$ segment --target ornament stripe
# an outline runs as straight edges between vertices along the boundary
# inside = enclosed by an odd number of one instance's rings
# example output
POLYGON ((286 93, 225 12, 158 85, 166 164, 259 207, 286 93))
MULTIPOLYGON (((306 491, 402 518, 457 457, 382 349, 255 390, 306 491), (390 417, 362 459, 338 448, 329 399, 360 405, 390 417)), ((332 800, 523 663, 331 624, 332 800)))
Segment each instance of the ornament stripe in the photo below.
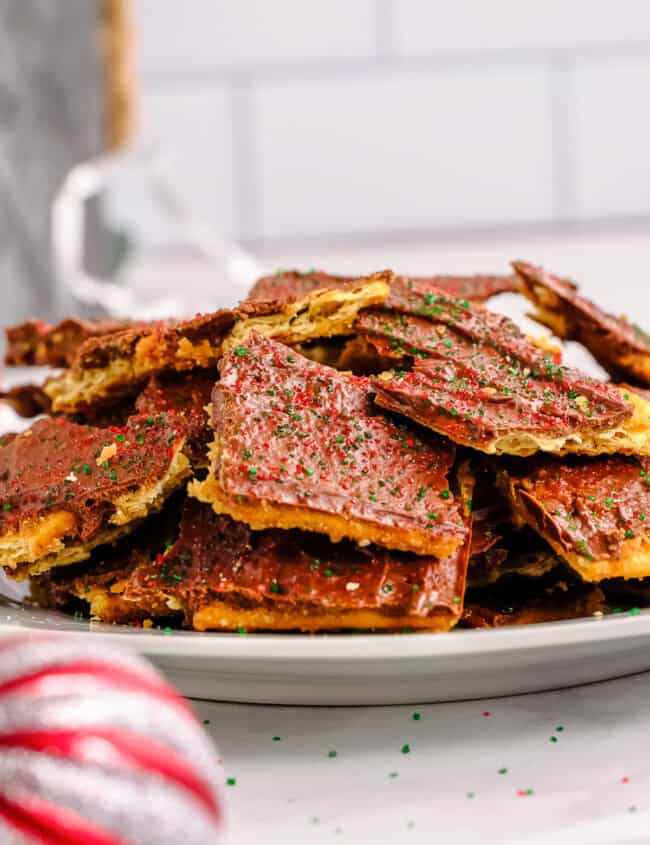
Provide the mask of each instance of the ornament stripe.
POLYGON ((15 829, 47 845, 124 845, 123 841, 117 839, 108 831, 101 829, 67 809, 51 803, 30 797, 28 805, 12 801, 0 795, 0 818, 4 818, 15 829))
POLYGON ((49 678, 58 676, 89 675, 100 680, 110 689, 126 689, 133 692, 140 692, 175 704, 185 711, 190 710, 182 698, 162 681, 158 682, 122 666, 88 659, 81 659, 58 665, 50 666, 0 683, 0 696, 25 692, 34 694, 39 686, 45 685, 49 678))
POLYGON ((210 787, 193 773, 176 752, 149 738, 144 738, 129 731, 112 728, 91 729, 82 730, 24 730, 0 736, 0 748, 19 748, 61 756, 77 761, 106 765, 117 765, 130 770, 143 770, 157 774, 190 792, 216 819, 220 819, 220 809, 210 787), (107 744, 102 748, 98 747, 96 740, 107 744))

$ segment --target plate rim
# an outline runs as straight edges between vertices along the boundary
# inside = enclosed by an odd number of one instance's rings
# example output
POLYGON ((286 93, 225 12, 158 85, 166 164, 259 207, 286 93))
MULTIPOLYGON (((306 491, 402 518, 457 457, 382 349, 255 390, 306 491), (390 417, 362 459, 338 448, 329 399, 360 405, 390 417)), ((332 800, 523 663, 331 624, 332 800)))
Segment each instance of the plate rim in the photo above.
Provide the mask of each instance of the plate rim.
POLYGON ((162 629, 135 629, 131 626, 86 622, 65 615, 11 603, 2 607, 11 614, 0 620, 0 637, 16 634, 17 630, 66 634, 78 637, 99 637, 116 645, 122 644, 146 656, 165 657, 188 657, 196 659, 295 661, 300 662, 310 658, 320 661, 367 662, 399 659, 404 660, 487 655, 513 651, 543 649, 596 644, 650 636, 650 607, 635 614, 624 613, 493 629, 463 630, 435 633, 377 633, 342 634, 250 633, 245 635, 226 632, 166 631, 162 629), (66 628, 56 625, 57 618, 71 626, 66 628), (36 624, 40 615, 44 617, 42 623, 36 624))

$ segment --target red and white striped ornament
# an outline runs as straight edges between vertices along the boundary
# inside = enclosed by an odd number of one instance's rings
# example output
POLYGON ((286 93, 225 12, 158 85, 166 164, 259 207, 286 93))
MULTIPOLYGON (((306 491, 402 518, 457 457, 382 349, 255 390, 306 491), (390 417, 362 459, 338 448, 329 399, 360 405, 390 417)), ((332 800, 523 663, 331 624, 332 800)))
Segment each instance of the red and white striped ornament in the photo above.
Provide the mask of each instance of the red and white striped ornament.
POLYGON ((46 634, 9 636, 0 640, 0 844, 5 845, 215 845, 222 840, 222 769, 206 734, 183 699, 144 661, 99 645, 90 637, 46 634))

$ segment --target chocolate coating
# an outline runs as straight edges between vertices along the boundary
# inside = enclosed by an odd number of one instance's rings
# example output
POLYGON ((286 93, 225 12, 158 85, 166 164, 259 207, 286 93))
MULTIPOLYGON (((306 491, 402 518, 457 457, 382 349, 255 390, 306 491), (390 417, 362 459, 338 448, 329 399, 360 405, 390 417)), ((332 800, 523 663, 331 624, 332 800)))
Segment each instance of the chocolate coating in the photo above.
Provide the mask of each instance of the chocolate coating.
POLYGON ((526 468, 509 473, 516 502, 523 506, 538 531, 544 536, 556 542, 567 551, 572 551, 589 559, 618 558, 624 544, 646 533, 646 525, 650 520, 650 459, 619 456, 573 459, 562 462, 550 459, 538 461, 532 471, 526 468))
POLYGON ((131 323, 127 320, 88 320, 68 318, 55 325, 36 320, 31 320, 6 329, 7 343, 5 361, 6 365, 66 367, 71 364, 80 345, 90 337, 102 336, 126 329, 131 323))
POLYGON ((207 465, 207 447, 213 435, 210 427, 206 408, 209 404, 213 387, 218 378, 217 370, 193 370, 185 373, 167 373, 154 376, 135 402, 136 412, 147 416, 157 416, 161 413, 166 413, 178 432, 187 438, 187 449, 194 465, 207 465))
MULTIPOLYGON (((449 295, 481 302, 495 295, 505 292, 518 292, 520 285, 516 276, 495 276, 487 275, 465 276, 451 276, 438 275, 429 277, 409 276, 398 276, 391 285, 391 291, 399 292, 403 286, 413 286, 426 292, 433 288, 445 290, 449 295)), ((259 301, 297 299, 307 294, 321 289, 351 285, 359 281, 356 277, 333 275, 320 271, 312 271, 304 273, 297 271, 284 271, 258 279, 248 295, 248 301, 259 301)))
POLYGON ((362 548, 351 542, 332 543, 325 538, 309 532, 272 530, 255 532, 228 517, 215 515, 211 507, 189 499, 185 505, 178 542, 151 565, 136 570, 124 596, 141 599, 148 594, 180 596, 190 615, 217 597, 242 608, 265 604, 334 611, 376 609, 388 615, 406 615, 424 617, 442 612, 458 617, 461 612, 468 553, 468 543, 446 560, 388 551, 374 546, 362 548))
POLYGON ((455 442, 486 449, 497 438, 515 431, 551 438, 559 438, 588 430, 598 431, 619 425, 632 415, 632 407, 615 387, 601 383, 577 371, 561 365, 529 341, 511 320, 467 301, 448 297, 444 292, 422 294, 414 289, 391 301, 392 312, 382 309, 369 309, 357 319, 357 328, 385 359, 392 357, 398 366, 413 362, 412 371, 371 379, 378 404, 412 418, 448 436, 455 442))
POLYGON ((228 496, 243 496, 255 501, 304 506, 320 511, 397 526, 427 530, 431 537, 457 537, 457 546, 466 534, 461 503, 451 490, 449 476, 455 457, 455 448, 448 442, 403 425, 398 425, 372 407, 366 378, 351 376, 303 358, 285 346, 252 333, 246 346, 229 353, 222 362, 221 377, 213 392, 213 426, 219 437, 220 451, 216 469, 222 486, 228 496))
POLYGON ((0 534, 17 530, 24 521, 36 519, 58 510, 68 511, 77 517, 77 536, 85 542, 96 534, 113 511, 114 502, 123 495, 160 480, 168 470, 179 436, 175 428, 163 414, 156 418, 134 417, 121 429, 96 429, 72 423, 62 418, 39 420, 27 431, 12 439, 0 449, 0 534), (97 463, 106 446, 115 454, 97 463))
POLYGON ((546 272, 542 268, 523 262, 514 262, 513 266, 523 283, 523 291, 540 309, 540 313, 531 316, 550 328, 563 339, 577 341, 583 344, 612 376, 618 379, 629 379, 650 388, 650 336, 638 326, 622 317, 616 317, 603 311, 593 302, 580 295, 576 288, 568 285, 562 280, 546 272), (625 359, 629 356, 634 356, 646 360, 644 365, 628 364, 625 359))

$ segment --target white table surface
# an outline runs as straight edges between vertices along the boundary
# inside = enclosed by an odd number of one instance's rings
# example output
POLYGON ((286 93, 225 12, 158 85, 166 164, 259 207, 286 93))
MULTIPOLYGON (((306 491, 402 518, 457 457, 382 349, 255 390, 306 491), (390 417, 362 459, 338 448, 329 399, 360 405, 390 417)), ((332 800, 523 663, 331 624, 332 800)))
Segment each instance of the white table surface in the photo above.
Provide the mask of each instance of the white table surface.
MULTIPOLYGON (((454 842, 499 843, 650 843, 650 673, 580 688, 496 700, 406 707, 317 709, 202 703, 195 705, 223 754, 228 776, 237 782, 227 787, 232 845, 315 843, 415 843, 454 842)), ((288 250, 265 256, 271 266, 317 266, 336 271, 362 272, 386 266, 415 273, 503 271, 509 258, 520 257, 548 264, 556 273, 572 275, 606 307, 616 312, 626 312, 648 328, 650 321, 644 314, 650 304, 650 232, 637 234, 562 238, 508 238, 482 245, 380 245, 354 250, 288 250)), ((505 300, 508 312, 522 314, 521 303, 505 300)), ((569 354, 576 363, 589 358, 578 349, 569 354)))
POLYGON ((297 708, 205 703, 195 705, 224 757, 227 776, 237 782, 227 787, 232 845, 314 843, 428 845, 435 842, 518 843, 588 843, 595 845, 650 842, 650 672, 633 677, 555 692, 490 700, 432 705, 371 708, 297 708), (411 752, 401 753, 407 743, 411 752))

